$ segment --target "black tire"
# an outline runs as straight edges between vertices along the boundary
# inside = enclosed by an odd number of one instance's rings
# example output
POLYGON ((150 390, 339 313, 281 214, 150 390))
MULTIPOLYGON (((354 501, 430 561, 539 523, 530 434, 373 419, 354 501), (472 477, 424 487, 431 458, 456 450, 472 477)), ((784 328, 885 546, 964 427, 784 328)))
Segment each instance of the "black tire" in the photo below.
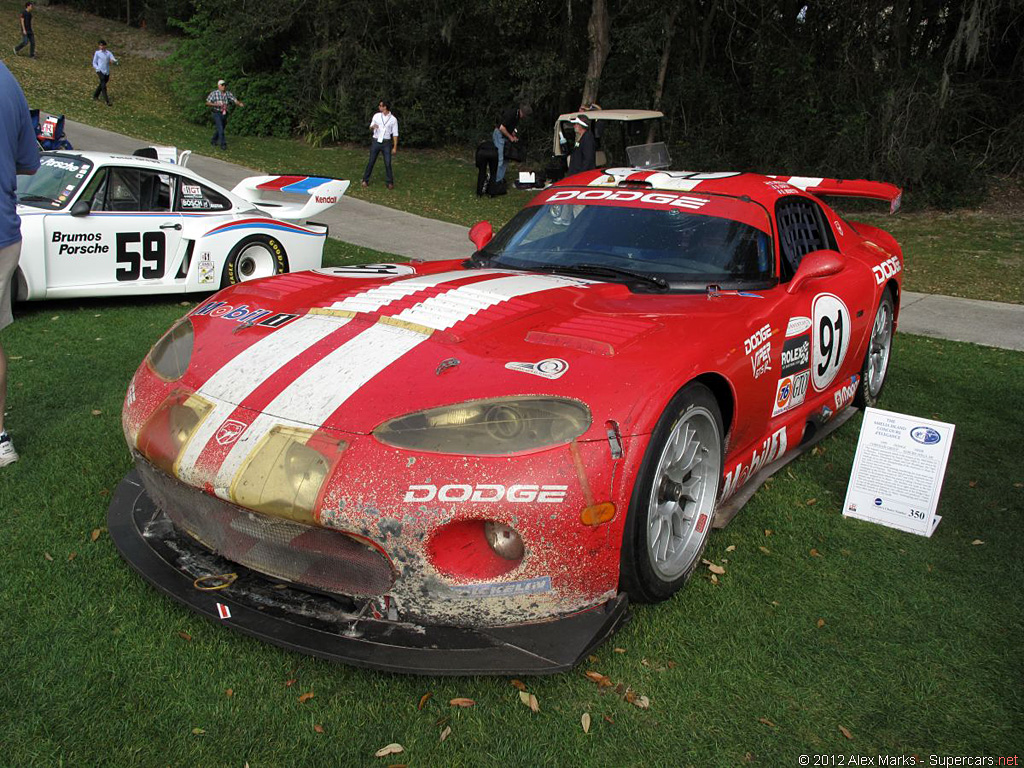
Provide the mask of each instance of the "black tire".
POLYGON ((894 303, 892 291, 887 288, 883 293, 876 310, 860 375, 860 380, 854 400, 854 405, 860 408, 873 407, 878 401, 883 390, 890 361, 894 328, 894 303))
POLYGON ((288 272, 288 262, 286 253, 280 241, 273 237, 263 234, 255 234, 243 238, 230 251, 223 267, 222 288, 249 280, 288 272))
POLYGON ((635 484, 625 525, 620 566, 620 587, 635 602, 657 602, 669 598, 688 581, 698 566, 712 527, 715 506, 721 481, 723 458, 723 425, 719 407, 710 390, 702 384, 692 383, 682 389, 671 401, 655 427, 635 484), (697 481, 688 499, 682 498, 690 481, 697 481), (660 560, 655 545, 665 553, 660 560), (687 437, 687 427, 694 433, 687 437), (659 513, 657 499, 662 499, 659 513))

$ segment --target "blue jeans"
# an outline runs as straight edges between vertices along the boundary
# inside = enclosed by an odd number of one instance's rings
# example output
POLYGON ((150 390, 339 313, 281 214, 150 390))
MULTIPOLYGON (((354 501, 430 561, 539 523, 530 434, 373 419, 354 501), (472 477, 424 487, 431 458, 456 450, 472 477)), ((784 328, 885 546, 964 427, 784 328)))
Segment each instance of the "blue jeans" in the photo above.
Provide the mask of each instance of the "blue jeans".
POLYGON ((499 182, 503 180, 505 176, 507 168, 507 162, 505 159, 505 146, 506 140, 500 129, 496 128, 493 133, 492 139, 498 153, 498 157, 497 172, 494 181, 499 182))
POLYGON ((370 157, 363 175, 362 181, 368 184, 379 153, 384 153, 384 160, 387 184, 393 184, 392 161, 391 155, 392 149, 392 145, 391 141, 380 142, 373 140, 371 144, 370 157))
POLYGON ((219 111, 211 111, 215 126, 215 131, 211 140, 211 144, 215 146, 219 145, 222 149, 226 149, 226 141, 225 130, 227 119, 227 115, 219 111))
POLYGON ((35 44, 34 33, 30 32, 27 34, 23 34, 21 42, 15 47, 14 52, 17 53, 24 47, 29 44, 30 48, 30 57, 35 57, 35 44))

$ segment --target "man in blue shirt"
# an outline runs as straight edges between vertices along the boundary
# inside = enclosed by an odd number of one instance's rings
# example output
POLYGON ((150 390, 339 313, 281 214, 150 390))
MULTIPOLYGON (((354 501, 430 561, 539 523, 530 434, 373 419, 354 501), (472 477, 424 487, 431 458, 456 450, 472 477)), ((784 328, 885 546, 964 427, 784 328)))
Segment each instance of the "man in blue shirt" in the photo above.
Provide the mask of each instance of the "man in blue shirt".
MULTIPOLYGON (((0 63, 0 330, 12 323, 11 304, 12 281, 19 259, 21 247, 20 219, 17 213, 17 174, 34 175, 40 165, 38 148, 26 99, 18 83, 4 64, 0 63)), ((4 427, 4 412, 6 396, 7 361, 3 349, 0 345, 0 468, 18 460, 18 455, 4 427)))
POLYGON ((99 78, 99 85, 95 90, 93 96, 94 101, 102 95, 108 106, 112 104, 107 92, 107 86, 110 76, 110 66, 111 62, 118 63, 116 57, 108 50, 105 40, 102 39, 98 41, 98 48, 94 54, 92 65, 99 78))

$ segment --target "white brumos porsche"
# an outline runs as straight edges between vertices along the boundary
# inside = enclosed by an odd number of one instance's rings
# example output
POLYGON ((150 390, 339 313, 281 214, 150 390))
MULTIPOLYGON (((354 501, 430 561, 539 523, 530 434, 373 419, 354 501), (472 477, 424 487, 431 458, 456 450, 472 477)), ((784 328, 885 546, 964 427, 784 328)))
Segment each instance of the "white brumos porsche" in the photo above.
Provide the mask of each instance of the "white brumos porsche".
POLYGON ((18 271, 14 279, 14 297, 23 300, 166 293, 207 292, 249 279, 321 267, 328 227, 308 220, 333 206, 347 190, 350 181, 308 176, 260 176, 246 178, 229 192, 181 165, 147 157, 90 152, 42 152, 40 169, 34 176, 18 176, 17 196, 23 241, 18 271), (298 203, 281 200, 291 194, 303 196, 298 203))

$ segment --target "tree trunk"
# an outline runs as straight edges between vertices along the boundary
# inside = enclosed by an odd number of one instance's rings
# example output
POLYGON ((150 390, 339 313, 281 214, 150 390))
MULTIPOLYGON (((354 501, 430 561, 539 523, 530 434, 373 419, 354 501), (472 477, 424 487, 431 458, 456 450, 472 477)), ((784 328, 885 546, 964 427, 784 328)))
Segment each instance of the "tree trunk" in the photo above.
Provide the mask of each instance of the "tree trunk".
MULTIPOLYGON (((665 20, 663 49, 659 67, 655 91, 652 106, 652 110, 659 110, 661 103, 670 57, 672 43, 675 32, 675 25, 680 9, 678 5, 668 12, 665 20)), ((651 144, 654 140, 657 124, 652 121, 648 129, 646 143, 651 144)))
POLYGON ((602 70, 610 50, 610 20, 606 0, 593 0, 591 16, 588 22, 588 37, 590 44, 588 59, 588 65, 581 103, 585 105, 596 102, 597 98, 602 70))

